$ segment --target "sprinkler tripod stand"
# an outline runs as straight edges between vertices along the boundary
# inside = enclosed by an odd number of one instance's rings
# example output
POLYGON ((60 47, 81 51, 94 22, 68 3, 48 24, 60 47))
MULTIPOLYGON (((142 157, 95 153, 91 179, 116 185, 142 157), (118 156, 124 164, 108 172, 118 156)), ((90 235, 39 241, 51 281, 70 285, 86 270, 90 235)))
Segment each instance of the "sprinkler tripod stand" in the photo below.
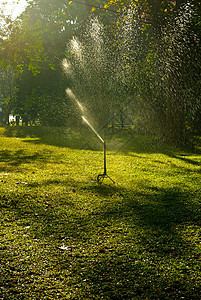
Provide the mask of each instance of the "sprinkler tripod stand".
POLYGON ((106 164, 106 143, 107 142, 103 141, 104 149, 104 172, 103 174, 99 174, 97 177, 97 181, 100 183, 102 183, 104 179, 105 178, 107 177, 108 178, 114 183, 115 183, 112 178, 107 175, 106 164))

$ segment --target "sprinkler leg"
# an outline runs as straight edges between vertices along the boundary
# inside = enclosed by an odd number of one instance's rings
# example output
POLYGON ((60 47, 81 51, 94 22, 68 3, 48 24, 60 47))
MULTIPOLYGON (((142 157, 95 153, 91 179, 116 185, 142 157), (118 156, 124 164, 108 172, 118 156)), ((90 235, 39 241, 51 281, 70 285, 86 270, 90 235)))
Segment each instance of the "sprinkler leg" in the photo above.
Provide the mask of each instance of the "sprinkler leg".
POLYGON ((106 166, 106 143, 104 140, 104 175, 108 174, 107 173, 106 166))

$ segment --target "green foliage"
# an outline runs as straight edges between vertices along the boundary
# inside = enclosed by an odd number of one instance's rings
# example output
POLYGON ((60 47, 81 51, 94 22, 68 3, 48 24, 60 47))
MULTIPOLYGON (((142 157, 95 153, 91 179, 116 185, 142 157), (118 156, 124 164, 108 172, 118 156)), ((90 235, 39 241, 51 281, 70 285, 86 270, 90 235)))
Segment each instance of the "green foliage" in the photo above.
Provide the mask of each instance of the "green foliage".
POLYGON ((189 143, 190 137, 190 133, 195 129, 194 122, 198 124, 200 104, 200 97, 197 89, 200 84, 200 51, 200 16, 198 8, 192 7, 182 1, 141 1, 130 1, 130 7, 135 14, 135 18, 126 12, 117 20, 116 34, 117 40, 115 47, 125 49, 125 52, 121 64, 125 71, 127 79, 127 83, 133 91, 133 101, 139 121, 138 127, 142 128, 146 132, 154 133, 164 138, 170 142, 181 144, 189 143), (186 20, 184 16, 190 16, 186 20), (127 30, 129 34, 123 34, 127 30), (123 37, 119 42, 119 36, 123 37), (131 35, 135 36, 134 40, 131 35))
POLYGON ((38 72, 39 66, 40 61, 42 60, 41 55, 44 49, 43 46, 43 41, 37 33, 36 28, 32 27, 33 28, 27 27, 25 23, 22 28, 22 24, 15 22, 8 33, 6 38, 1 41, 1 53, 0 68, 5 70, 10 66, 17 74, 22 72, 25 66, 35 74, 38 72))
MULTIPOLYGON (((98 67, 94 64, 91 74, 93 78, 89 84, 83 80, 86 90, 92 87, 98 96, 89 96, 95 100, 90 104, 91 110, 99 113, 95 118, 101 117, 101 112, 106 116, 106 111, 122 110, 129 105, 131 111, 135 111, 138 127, 152 134, 157 134, 171 142, 185 143, 189 141, 190 132, 200 133, 200 97, 199 93, 200 79, 200 2, 193 0, 189 3, 183 0, 174 1, 128 0, 86 1, 44 0, 29 1, 25 11, 17 21, 2 15, 3 23, 0 33, 0 63, 1 89, 0 93, 4 103, 4 113, 7 119, 11 111, 18 113, 25 119, 39 119, 44 124, 61 124, 63 119, 73 114, 68 101, 65 97, 64 93, 66 86, 70 86, 72 82, 63 79, 60 66, 65 54, 66 43, 75 35, 79 38, 83 39, 83 32, 86 33, 86 19, 96 15, 105 27, 108 38, 103 41, 107 48, 107 58, 111 65, 104 65, 101 76, 98 67), (111 85, 111 79, 113 70, 115 70, 115 84, 111 85), (184 13, 184 8, 190 6, 189 10, 184 13), (125 35, 129 32, 129 38, 125 35), (104 90, 102 85, 107 86, 104 90)), ((88 62, 92 62, 94 53, 92 45, 88 50, 90 58, 88 62)), ((79 77, 83 79, 83 74, 79 77)))
POLYGON ((57 132, 55 128, 32 127, 0 129, 0 152, 1 156, 0 167, 0 212, 1 220, 0 225, 1 233, 0 254, 1 264, 0 295, 6 299, 37 299, 41 298, 64 299, 135 299, 198 299, 200 295, 200 179, 201 154, 171 148, 162 148, 155 140, 133 136, 129 140, 119 134, 108 142, 107 162, 108 173, 117 184, 113 184, 107 178, 100 186, 95 180, 97 175, 103 171, 103 151, 89 151, 87 143, 93 136, 66 129, 57 132), (56 147, 58 135, 67 147, 56 147), (118 152, 111 150, 115 148, 118 152))
MULTIPOLYGON (((72 35, 72 30, 76 16, 70 16, 67 7, 66 1, 48 1, 48 3, 44 1, 35 1, 35 3, 29 3, 25 11, 21 16, 19 20, 13 20, 5 17, 5 23, 9 23, 4 28, 2 35, 4 38, 0 40, 0 52, 1 56, 0 63, 1 75, 8 72, 8 70, 12 70, 12 97, 4 93, 3 98, 5 104, 8 98, 10 103, 4 106, 4 114, 8 114, 13 110, 25 119, 35 119, 41 113, 37 110, 41 104, 36 103, 36 94, 34 90, 38 89, 37 96, 41 99, 45 93, 50 100, 51 95, 47 95, 46 86, 47 79, 43 79, 44 90, 41 92, 41 84, 39 88, 35 87, 27 93, 27 89, 30 89, 30 72, 35 76, 40 74, 41 70, 46 73, 48 78, 52 76, 52 70, 58 70, 60 65, 60 60, 62 59, 65 47, 66 39, 72 35), (16 88, 21 90, 21 86, 26 87, 24 91, 21 99, 17 98, 14 92, 16 88), (25 78, 28 72, 28 79, 25 78), (39 89, 41 93, 39 96, 39 89)), ((51 103, 51 107, 56 104, 51 103)), ((55 96, 51 98, 55 100, 55 96)), ((53 94, 56 94, 56 89, 53 94)), ((61 73, 59 77, 61 80, 61 73)), ((20 92, 16 94, 19 96, 20 92)), ((50 93, 52 94, 52 88, 50 93)), ((65 88, 64 86, 63 93, 65 88)))
POLYGON ((36 77, 29 71, 23 73, 18 83, 18 92, 16 97, 15 106, 15 114, 19 114, 22 118, 30 121, 38 120, 41 124, 52 125, 57 125, 62 124, 67 117, 69 110, 67 106, 67 103, 65 94, 66 82, 62 76, 60 68, 52 70, 47 64, 45 69, 44 67, 36 77))
POLYGON ((25 21, 24 23, 18 20, 13 20, 4 16, 5 23, 8 25, 6 27, 4 24, 2 35, 3 39, 0 39, 0 76, 1 86, 0 88, 1 102, 3 102, 3 108, 5 123, 9 124, 8 116, 14 108, 14 104, 16 99, 17 81, 26 68, 29 70, 35 75, 39 73, 40 69, 40 64, 44 57, 43 56, 44 49, 43 42, 36 29, 36 26, 28 27, 25 21))

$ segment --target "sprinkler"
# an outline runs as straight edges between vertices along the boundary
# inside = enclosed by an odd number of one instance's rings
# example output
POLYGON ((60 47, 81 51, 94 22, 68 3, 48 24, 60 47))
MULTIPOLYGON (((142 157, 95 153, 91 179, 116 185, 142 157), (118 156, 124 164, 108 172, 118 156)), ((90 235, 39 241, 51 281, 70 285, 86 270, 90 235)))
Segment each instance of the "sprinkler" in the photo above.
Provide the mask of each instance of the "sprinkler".
POLYGON ((99 174, 97 177, 97 181, 100 183, 102 183, 105 177, 109 178, 113 183, 115 183, 112 178, 107 175, 106 162, 106 143, 107 142, 103 141, 104 151, 104 172, 103 174, 99 174))
POLYGON ((107 175, 106 162, 106 143, 102 138, 96 131, 93 127, 83 115, 82 117, 83 121, 88 125, 100 140, 103 144, 104 148, 103 147, 104 151, 104 172, 103 174, 99 174, 97 177, 97 181, 100 183, 102 183, 105 177, 109 178, 114 184, 115 182, 107 175))

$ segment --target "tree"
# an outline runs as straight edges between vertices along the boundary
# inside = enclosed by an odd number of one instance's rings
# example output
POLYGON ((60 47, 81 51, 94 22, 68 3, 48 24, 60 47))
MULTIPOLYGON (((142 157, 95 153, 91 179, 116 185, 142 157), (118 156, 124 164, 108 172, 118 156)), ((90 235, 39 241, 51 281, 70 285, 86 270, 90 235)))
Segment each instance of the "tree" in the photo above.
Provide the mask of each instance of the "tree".
POLYGON ((34 74, 38 74, 40 67, 40 63, 42 60, 43 49, 43 44, 42 40, 38 35, 35 28, 31 28, 23 25, 20 20, 14 20, 14 21, 10 18, 5 16, 3 20, 5 21, 6 26, 2 28, 1 34, 2 38, 0 40, 0 70, 2 86, 1 87, 1 92, 6 124, 9 124, 9 115, 14 107, 16 91, 16 83, 17 79, 24 70, 26 68, 34 74))
MULTIPOLYGON (((141 128, 144 127, 147 131, 160 134, 167 140, 182 144, 187 143, 189 138, 189 124, 192 124, 193 116, 200 106, 200 97, 197 91, 200 83, 200 19, 200 3, 193 1, 192 5, 185 1, 140 1, 131 1, 120 17, 117 21, 116 32, 116 36, 122 38, 116 42, 123 51, 121 62, 120 62, 129 81, 128 85, 133 89, 133 101, 141 120, 141 128)), ((110 1, 111 4, 116 1, 110 1)))
POLYGON ((52 69, 47 64, 45 69, 44 65, 39 74, 35 76, 28 70, 22 74, 20 79, 18 82, 18 90, 15 105, 15 113, 20 115, 24 121, 25 125, 28 122, 33 122, 38 119, 42 125, 53 125, 58 126, 66 124, 67 117, 69 117, 69 111, 66 105, 66 94, 65 96, 66 82, 64 77, 63 77, 61 68, 58 66, 52 69))
POLYGON ((2 87, 2 97, 4 112, 6 115, 6 122, 8 125, 8 117, 12 110, 18 113, 23 111, 23 116, 26 120, 31 113, 32 116, 36 106, 34 92, 30 94, 30 100, 26 97, 24 98, 24 103, 22 103, 22 99, 15 98, 21 94, 16 92, 19 86, 27 85, 24 83, 30 84, 26 78, 25 74, 32 74, 31 77, 36 76, 45 68, 47 74, 47 68, 51 74, 53 69, 58 69, 65 47, 65 41, 71 33, 69 29, 73 26, 71 19, 65 20, 66 11, 62 8, 66 8, 66 1, 39 1, 34 4, 30 3, 25 12, 21 15, 19 19, 13 20, 11 17, 2 15, 2 24, 4 24, 1 31, 0 50, 0 66, 2 81, 5 84, 2 87), (21 102, 22 107, 18 108, 21 102), (7 82, 7 88, 4 86, 7 82), (5 79, 8 74, 9 78, 5 79), (25 114, 25 107, 27 111, 25 114), (66 24, 64 25, 64 19, 66 24))
POLYGON ((65 54, 66 43, 70 37, 71 38, 74 31, 78 29, 78 25, 79 21, 82 17, 82 11, 80 8, 69 6, 67 1, 62 0, 58 1, 53 0, 49 1, 43 0, 38 0, 30 4, 22 15, 22 21, 23 27, 36 28, 36 34, 43 42, 43 58, 40 64, 40 72, 34 76, 25 68, 23 73, 18 83, 19 90, 15 104, 16 108, 15 111, 21 114, 24 119, 39 119, 41 124, 50 125, 63 125, 62 119, 69 117, 68 108, 67 110, 66 103, 67 99, 65 94, 66 84, 66 80, 63 76, 63 72, 61 69, 61 62, 65 54))

